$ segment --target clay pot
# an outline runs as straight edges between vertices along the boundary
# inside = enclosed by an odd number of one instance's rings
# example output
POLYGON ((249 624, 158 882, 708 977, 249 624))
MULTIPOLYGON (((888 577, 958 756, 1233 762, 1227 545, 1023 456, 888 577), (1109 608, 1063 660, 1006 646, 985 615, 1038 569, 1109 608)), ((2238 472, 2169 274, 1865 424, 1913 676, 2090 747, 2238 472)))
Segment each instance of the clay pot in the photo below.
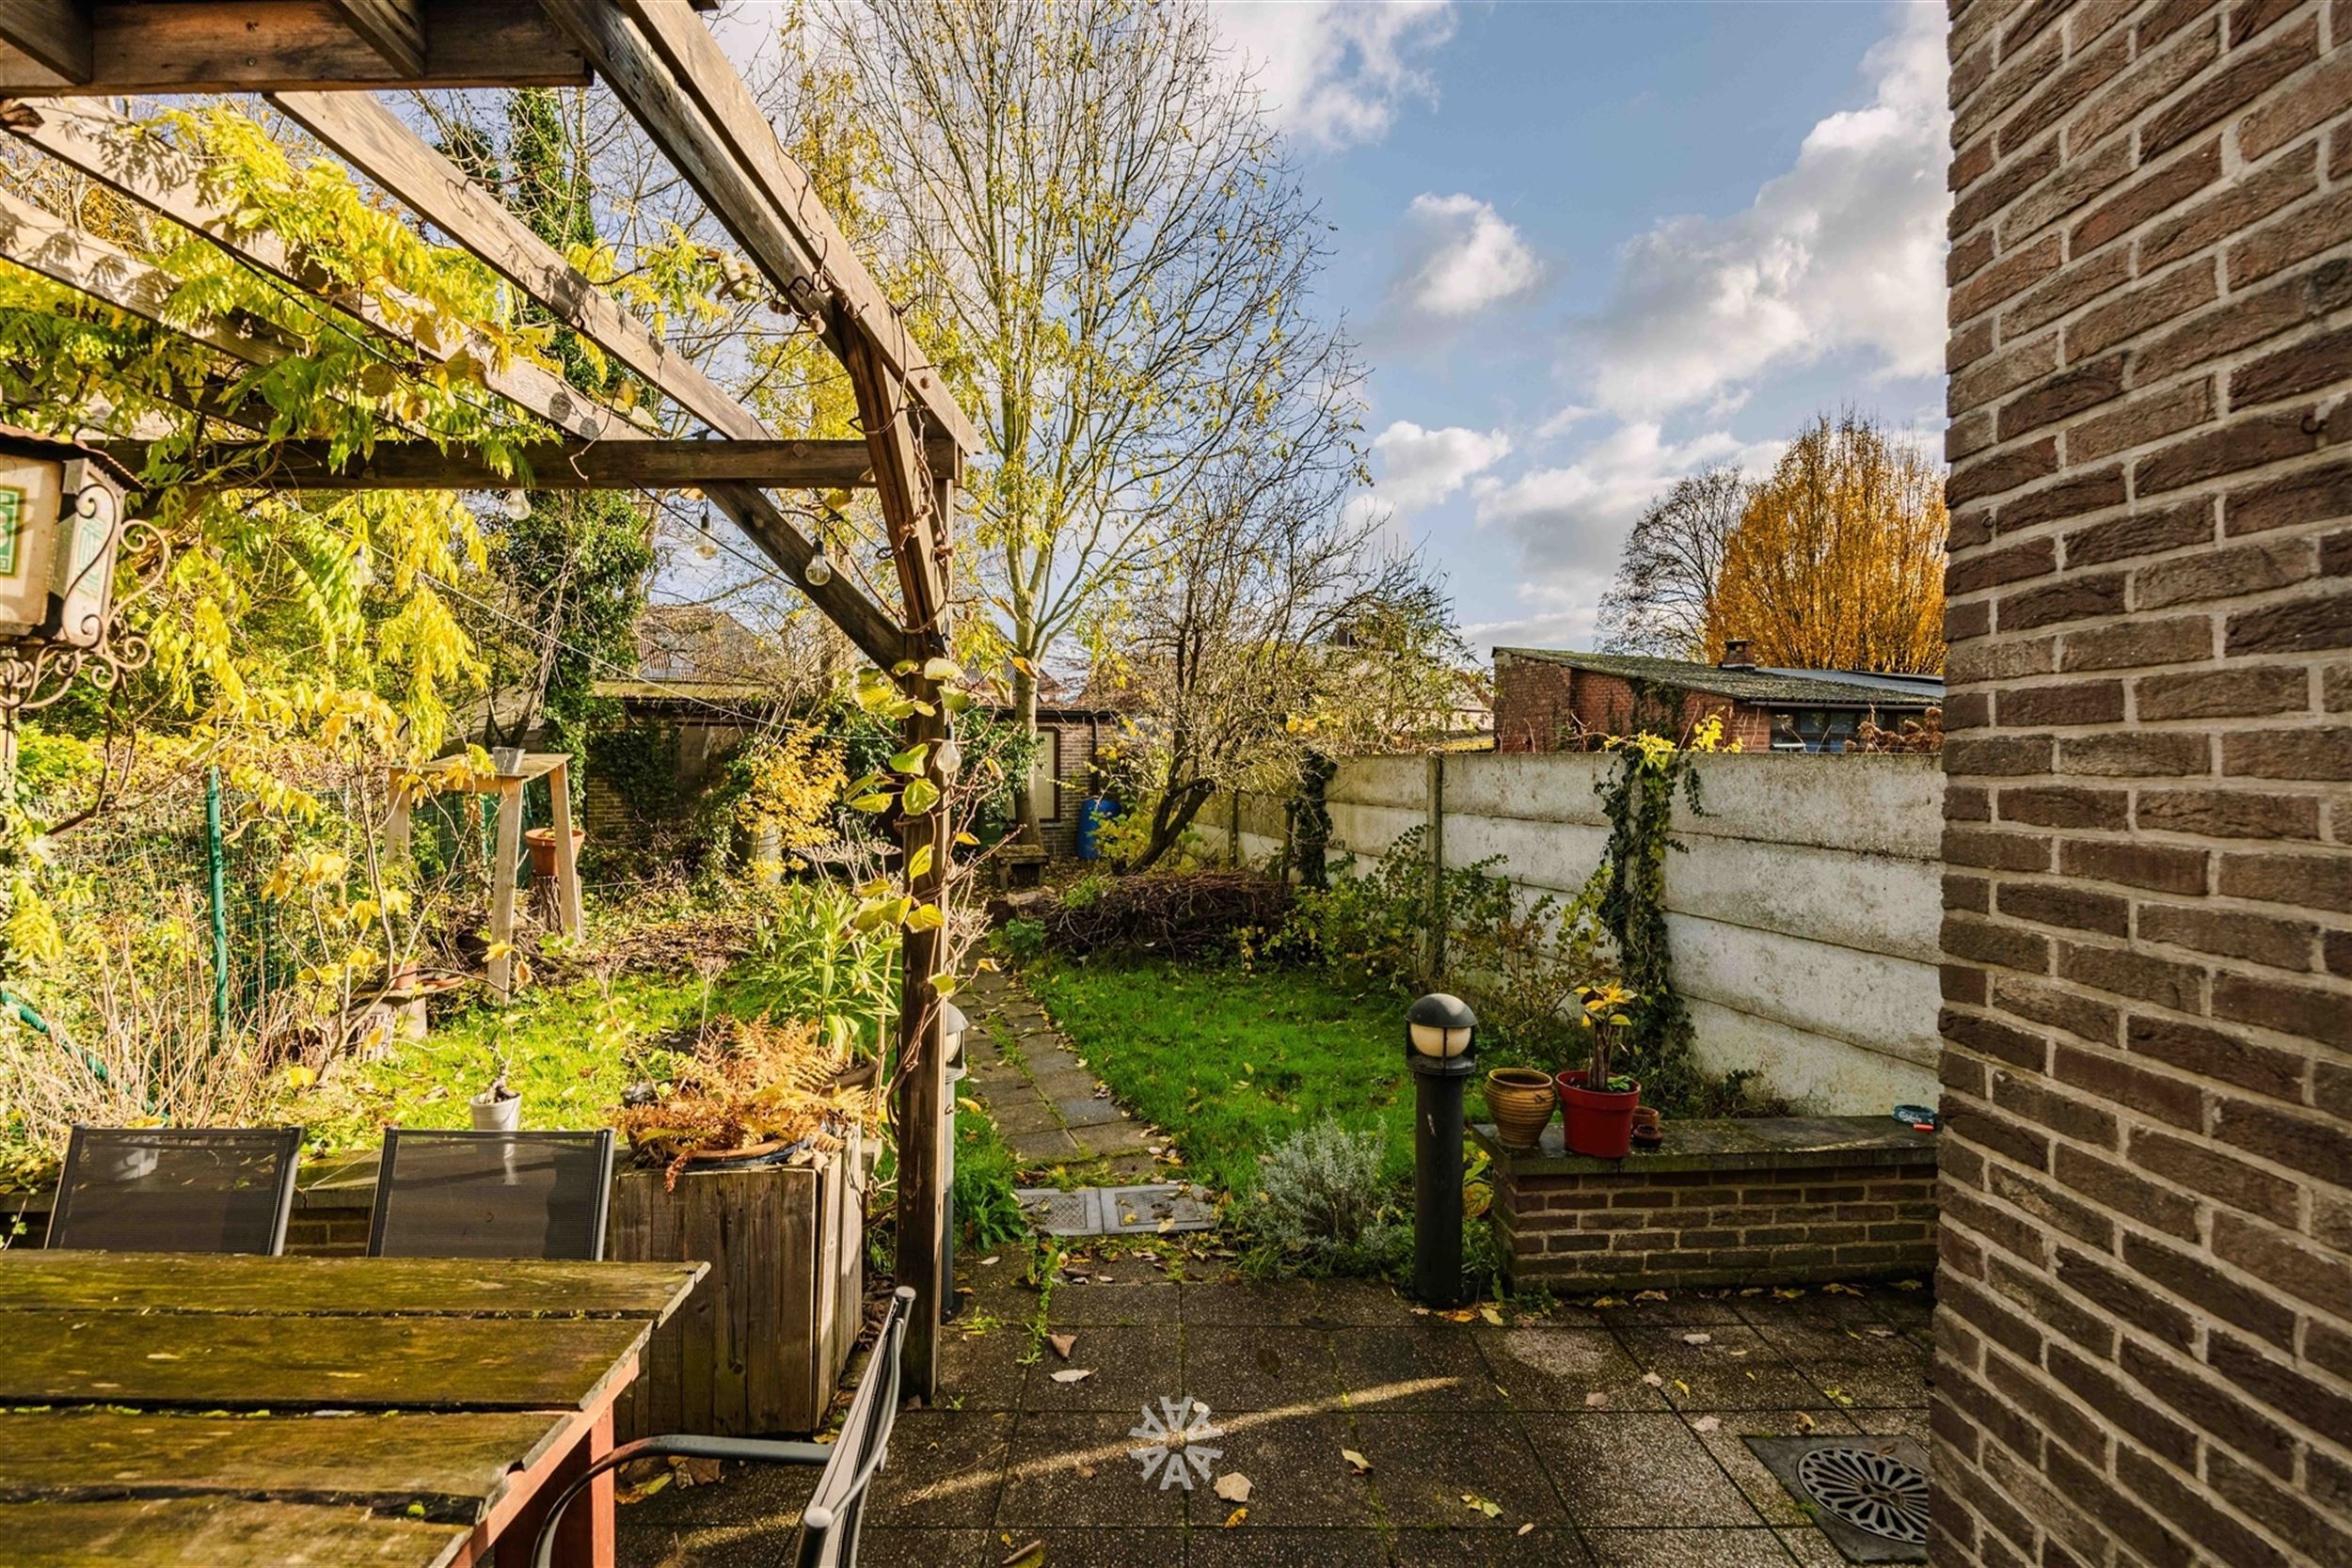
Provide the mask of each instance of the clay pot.
POLYGON ((1640 1084, 1622 1093, 1586 1088, 1583 1069, 1561 1071, 1556 1078, 1557 1093, 1563 1111, 1565 1146, 1571 1153, 1607 1159, 1621 1159, 1629 1155, 1634 1111, 1639 1103, 1640 1084))
POLYGON ((1656 1148, 1662 1144, 1663 1136, 1661 1114, 1656 1107, 1638 1104, 1634 1111, 1630 1135, 1634 1148, 1656 1148))
MULTIPOLYGON (((530 852, 533 876, 540 878, 553 878, 558 872, 556 832, 551 827, 527 830, 522 837, 530 852)), ((575 861, 586 836, 584 831, 576 829, 572 832, 572 846, 575 861)))
POLYGON ((1491 1069, 1486 1077, 1486 1101, 1495 1121, 1498 1140, 1508 1149, 1524 1150, 1535 1148, 1551 1118, 1557 1099, 1552 1083, 1544 1072, 1533 1069, 1505 1067, 1491 1069))

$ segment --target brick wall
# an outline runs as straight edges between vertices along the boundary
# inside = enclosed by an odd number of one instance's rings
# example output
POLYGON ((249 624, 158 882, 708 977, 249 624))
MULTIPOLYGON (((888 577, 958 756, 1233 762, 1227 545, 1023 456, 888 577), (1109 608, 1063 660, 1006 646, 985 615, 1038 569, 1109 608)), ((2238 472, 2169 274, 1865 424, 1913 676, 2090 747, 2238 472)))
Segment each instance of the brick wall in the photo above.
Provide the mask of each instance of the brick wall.
MULTIPOLYGON (((1502 752, 1549 752, 1569 746, 1577 734, 1624 734, 1634 726, 1635 698, 1631 684, 1621 676, 1496 653, 1495 748, 1502 752)), ((1772 720, 1766 710, 1702 693, 1684 693, 1681 723, 1686 730, 1714 713, 1724 717, 1727 739, 1737 740, 1746 751, 1770 751, 1772 720)))
POLYGON ((1939 1565, 2352 1563, 2352 4, 2259 0, 1954 0, 1949 484, 1946 1114, 1934 1430, 1939 1565))
POLYGON ((1882 1117, 1677 1124, 1664 1151, 1616 1162, 1567 1156, 1556 1119, 1538 1152, 1512 1155, 1481 1128, 1479 1139, 1492 1156, 1493 1217, 1514 1285, 1570 1291, 1787 1284, 1926 1274, 1936 1260, 1933 1142, 1896 1128, 1882 1117), (1758 1139, 1775 1140, 1781 1148, 1757 1148, 1758 1139))

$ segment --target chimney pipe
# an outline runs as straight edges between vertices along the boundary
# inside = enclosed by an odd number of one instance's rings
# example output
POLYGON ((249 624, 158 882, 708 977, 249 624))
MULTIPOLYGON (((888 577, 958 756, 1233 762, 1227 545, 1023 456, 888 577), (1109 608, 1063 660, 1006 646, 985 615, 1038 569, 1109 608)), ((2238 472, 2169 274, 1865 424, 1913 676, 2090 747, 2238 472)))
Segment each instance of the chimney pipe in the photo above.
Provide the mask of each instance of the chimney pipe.
POLYGON ((1726 669, 1754 669, 1755 665, 1751 651, 1750 640, 1740 638, 1726 639, 1724 653, 1719 667, 1726 669))

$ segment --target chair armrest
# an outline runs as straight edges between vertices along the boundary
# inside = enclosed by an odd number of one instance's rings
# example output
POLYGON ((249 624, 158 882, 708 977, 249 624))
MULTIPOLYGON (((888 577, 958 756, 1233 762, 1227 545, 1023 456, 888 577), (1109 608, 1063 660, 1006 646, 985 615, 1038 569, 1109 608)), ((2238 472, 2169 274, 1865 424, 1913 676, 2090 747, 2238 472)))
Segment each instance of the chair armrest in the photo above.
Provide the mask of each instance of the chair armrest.
POLYGON ((591 1465, 559 1494, 546 1514, 532 1555, 532 1568, 551 1568, 555 1535, 564 1511, 597 1476, 643 1457, 680 1457, 824 1465, 835 1455, 835 1446, 789 1441, 729 1438, 683 1434, 663 1434, 623 1444, 591 1465))

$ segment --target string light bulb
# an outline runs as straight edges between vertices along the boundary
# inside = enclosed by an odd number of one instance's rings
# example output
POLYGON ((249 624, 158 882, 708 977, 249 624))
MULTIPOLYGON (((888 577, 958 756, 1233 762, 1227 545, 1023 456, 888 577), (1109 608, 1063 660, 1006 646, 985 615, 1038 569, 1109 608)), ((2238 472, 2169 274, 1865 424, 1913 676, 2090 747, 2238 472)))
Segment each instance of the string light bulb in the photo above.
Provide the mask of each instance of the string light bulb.
POLYGON ((828 556, 821 548, 810 559, 803 569, 803 580, 810 588, 822 588, 832 581, 835 571, 828 556))

